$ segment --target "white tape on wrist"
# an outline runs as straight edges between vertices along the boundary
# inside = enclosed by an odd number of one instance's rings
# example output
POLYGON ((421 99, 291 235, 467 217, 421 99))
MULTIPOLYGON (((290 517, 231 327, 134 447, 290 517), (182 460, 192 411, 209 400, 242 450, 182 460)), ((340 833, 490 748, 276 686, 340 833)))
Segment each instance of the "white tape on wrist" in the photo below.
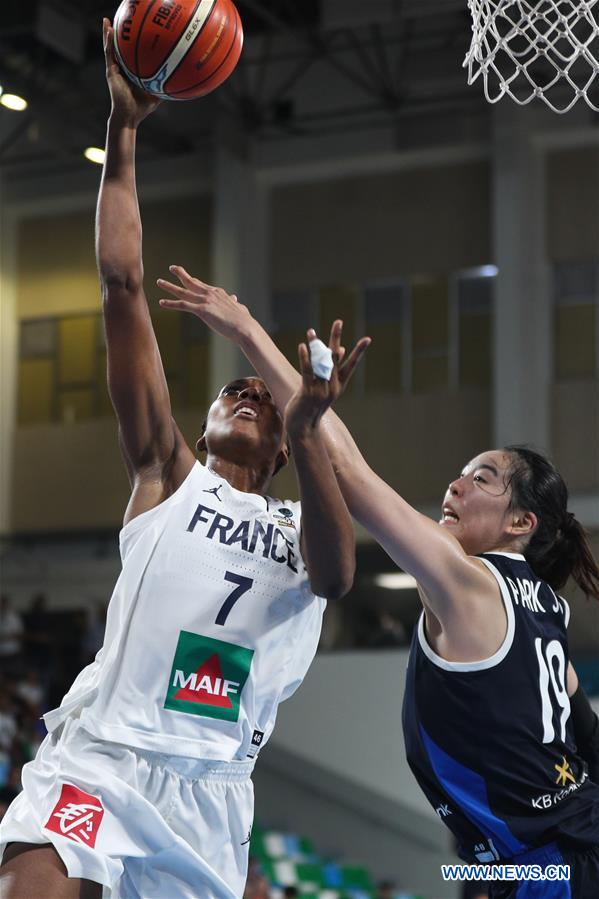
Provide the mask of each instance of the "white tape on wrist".
POLYGON ((334 367, 332 353, 331 349, 324 344, 320 339, 314 339, 309 342, 310 353, 312 368, 315 376, 324 380, 330 381, 331 375, 334 367))

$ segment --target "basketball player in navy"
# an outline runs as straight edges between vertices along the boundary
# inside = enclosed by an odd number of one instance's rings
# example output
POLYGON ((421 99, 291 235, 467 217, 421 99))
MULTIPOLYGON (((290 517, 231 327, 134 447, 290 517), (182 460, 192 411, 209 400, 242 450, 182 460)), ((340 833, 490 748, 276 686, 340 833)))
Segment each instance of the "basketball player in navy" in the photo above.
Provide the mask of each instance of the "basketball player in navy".
POLYGON ((113 899, 240 899, 245 884, 253 809, 251 774, 255 759, 272 732, 278 704, 297 690, 316 651, 326 599, 343 596, 352 585, 355 563, 354 530, 320 435, 320 418, 348 379, 360 355, 356 353, 327 380, 314 377, 306 346, 299 351, 304 380, 286 407, 286 425, 263 381, 252 376, 227 383, 211 406, 197 448, 207 453, 206 465, 199 464, 172 419, 168 390, 143 288, 140 221, 134 173, 136 128, 158 103, 133 89, 119 71, 114 55, 112 29, 104 22, 107 76, 112 101, 105 165, 97 210, 97 258, 102 286, 110 392, 119 422, 119 435, 132 489, 119 540, 123 567, 109 606, 105 643, 95 661, 79 675, 60 707, 46 716, 49 733, 34 761, 23 769, 23 791, 8 810, 0 828, 0 851, 6 847, 0 873, 2 899, 62 899, 99 897, 104 886, 113 899), (293 450, 302 503, 272 499, 267 492, 272 477, 289 457, 288 439, 293 450))
MULTIPOLYGON (((330 411, 323 423, 327 448, 348 508, 402 569, 416 577, 424 609, 413 639, 403 714, 407 757, 414 774, 442 821, 455 833, 463 859, 484 863, 510 861, 542 865, 565 863, 571 865, 571 882, 531 882, 490 885, 493 898, 536 896, 594 899, 599 895, 599 787, 589 776, 598 777, 599 727, 569 661, 566 631, 570 609, 557 592, 571 576, 585 594, 599 600, 599 572, 582 527, 567 507, 568 494, 563 479, 547 459, 527 447, 512 446, 485 452, 470 460, 447 489, 438 524, 416 511, 368 467, 345 425, 330 411)), ((173 297, 161 305, 196 314, 217 331, 235 341, 268 384, 281 408, 298 384, 298 375, 244 306, 175 267, 179 284, 163 280, 158 284, 173 297)), ((332 344, 341 357, 339 321, 333 328, 332 344)))

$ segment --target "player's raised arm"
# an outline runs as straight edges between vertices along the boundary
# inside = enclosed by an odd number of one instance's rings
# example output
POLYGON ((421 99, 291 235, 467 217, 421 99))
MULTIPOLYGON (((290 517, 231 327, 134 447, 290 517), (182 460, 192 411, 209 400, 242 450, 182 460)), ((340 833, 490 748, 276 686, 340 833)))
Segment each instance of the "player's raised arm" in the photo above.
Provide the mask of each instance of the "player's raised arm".
POLYGON ((113 46, 114 32, 105 18, 103 25, 106 73, 112 104, 107 132, 106 157, 98 201, 96 225, 96 254, 102 289, 108 360, 108 381, 111 398, 119 420, 121 445, 134 491, 134 500, 125 517, 130 518, 161 501, 176 484, 166 484, 166 474, 180 482, 193 463, 193 454, 183 443, 172 420, 168 389, 143 287, 142 230, 135 183, 135 153, 137 128, 141 121, 156 108, 160 101, 132 86, 119 69, 113 46))
MULTIPOLYGON (((474 609, 470 607, 469 597, 479 595, 489 587, 495 591, 488 572, 476 561, 470 558, 456 539, 435 522, 412 507, 368 465, 347 427, 333 411, 329 410, 323 420, 323 440, 343 496, 352 515, 363 525, 399 566, 413 575, 424 592, 425 603, 445 625, 454 625, 454 618, 472 620, 474 609)), ((336 321, 331 331, 331 346, 334 352, 344 355, 340 345, 342 322, 336 321)), ((363 351, 362 341, 350 355, 348 362, 363 351)), ((456 621, 457 628, 461 630, 461 622, 456 621)))
MULTIPOLYGON (((455 538, 436 523, 413 508, 367 464, 348 429, 333 411, 329 409, 324 416, 321 427, 321 436, 349 511, 375 538, 397 564, 415 576, 424 589, 431 607, 441 618, 454 614, 471 619, 467 599, 469 592, 478 594, 490 586, 495 589, 482 565, 469 557, 455 538)), ((157 284, 174 298, 161 300, 162 307, 190 312, 198 316, 214 331, 236 342, 255 369, 268 385, 279 408, 284 408, 301 383, 301 377, 276 346, 269 335, 236 298, 193 277, 180 266, 171 266, 171 273, 180 280, 180 285, 161 279, 157 284)), ((369 338, 362 338, 348 357, 356 363, 369 344, 369 338)), ((341 322, 335 322, 332 335, 336 345, 340 344, 341 322)))
POLYGON ((330 378, 315 376, 307 344, 298 346, 302 381, 299 388, 286 406, 286 424, 299 484, 302 508, 302 551, 307 567, 312 589, 316 594, 333 599, 345 595, 352 586, 355 570, 355 541, 351 519, 342 495, 323 441, 321 423, 323 415, 343 391, 352 375, 358 360, 357 355, 342 364, 338 346, 332 347, 333 363, 330 378))

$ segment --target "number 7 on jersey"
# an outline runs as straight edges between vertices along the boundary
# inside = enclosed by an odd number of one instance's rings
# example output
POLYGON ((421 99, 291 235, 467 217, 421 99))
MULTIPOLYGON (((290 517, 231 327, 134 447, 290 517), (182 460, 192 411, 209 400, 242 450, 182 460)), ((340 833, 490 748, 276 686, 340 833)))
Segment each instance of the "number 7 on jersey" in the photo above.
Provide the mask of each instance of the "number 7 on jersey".
POLYGON ((224 580, 236 585, 235 589, 228 595, 217 616, 215 622, 218 625, 224 625, 231 610, 240 597, 251 589, 253 585, 253 579, 227 571, 224 576, 224 580))

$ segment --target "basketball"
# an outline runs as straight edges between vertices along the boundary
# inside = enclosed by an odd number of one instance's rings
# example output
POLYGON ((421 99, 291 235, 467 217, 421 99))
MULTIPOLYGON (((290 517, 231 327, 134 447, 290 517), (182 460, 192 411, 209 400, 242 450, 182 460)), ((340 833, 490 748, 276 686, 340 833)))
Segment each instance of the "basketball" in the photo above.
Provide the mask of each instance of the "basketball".
POLYGON ((234 70, 240 58, 243 42, 243 28, 239 14, 232 0, 123 0, 114 16, 115 50, 124 73, 138 86, 162 99, 181 100, 194 99, 208 94, 224 82, 234 70))

